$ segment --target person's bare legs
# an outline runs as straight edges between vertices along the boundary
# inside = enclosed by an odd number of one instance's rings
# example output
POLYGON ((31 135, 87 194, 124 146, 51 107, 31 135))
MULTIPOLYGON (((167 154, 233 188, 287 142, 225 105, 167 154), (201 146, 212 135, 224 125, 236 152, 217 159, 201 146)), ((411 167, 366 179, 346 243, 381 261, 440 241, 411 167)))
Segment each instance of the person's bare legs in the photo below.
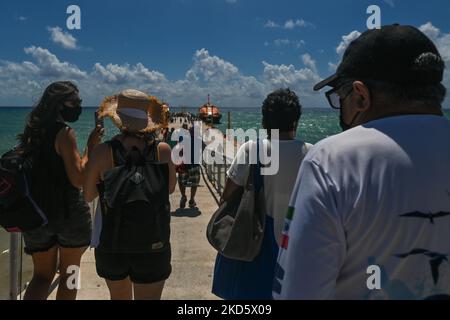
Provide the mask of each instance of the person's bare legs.
POLYGON ((60 273, 60 280, 56 297, 56 300, 75 300, 77 295, 78 290, 73 280, 78 281, 78 278, 74 278, 74 270, 68 270, 69 267, 73 266, 80 267, 81 258, 85 251, 86 251, 87 247, 81 248, 65 248, 59 247, 60 259, 60 263, 59 267, 60 273), (75 285, 75 288, 70 288, 67 286, 68 284, 69 277, 71 277, 70 285, 75 285))
POLYGON ((185 208, 187 200, 186 193, 186 188, 179 180, 178 182, 180 191, 182 198, 181 196, 180 204, 180 208, 183 209, 185 208))
POLYGON ((137 300, 161 300, 161 298, 165 283, 165 281, 149 284, 141 284, 133 283, 134 293, 134 299, 137 300))
POLYGON ((127 279, 116 281, 105 280, 109 289, 110 293, 111 300, 132 300, 133 298, 133 292, 132 283, 129 278, 125 278, 127 279))
POLYGON ((182 196, 182 197, 186 197, 186 187, 184 186, 178 181, 180 192, 182 196))
POLYGON ((191 197, 189 202, 189 206, 191 209, 196 207, 197 205, 195 201, 195 196, 197 191, 197 187, 195 186, 196 187, 191 187, 191 197))
POLYGON ((55 246, 46 252, 34 253, 32 257, 34 267, 33 272, 33 276, 24 296, 24 300, 47 300, 49 293, 49 289, 55 276, 57 264, 57 256, 58 250, 57 246, 55 246))
POLYGON ((196 191, 197 193, 197 187, 191 187, 191 200, 195 201, 196 191))

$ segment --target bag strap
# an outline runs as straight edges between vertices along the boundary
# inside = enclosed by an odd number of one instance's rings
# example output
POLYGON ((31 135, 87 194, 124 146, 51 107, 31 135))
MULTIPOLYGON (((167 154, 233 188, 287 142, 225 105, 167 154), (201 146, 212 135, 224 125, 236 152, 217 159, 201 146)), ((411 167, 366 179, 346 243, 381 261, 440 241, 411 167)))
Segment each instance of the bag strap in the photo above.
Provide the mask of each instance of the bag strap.
POLYGON ((119 166, 125 164, 127 156, 126 151, 122 144, 119 140, 111 140, 105 143, 109 145, 110 149, 113 163, 113 167, 119 166))
MULTIPOLYGON (((259 154, 260 150, 260 142, 259 140, 256 142, 257 146, 257 163, 255 164, 250 164, 249 166, 249 170, 246 184, 246 188, 254 188, 254 189, 257 193, 260 192, 264 185, 264 180, 261 174, 261 169, 262 167, 259 154)), ((249 146, 250 150, 248 151, 251 152, 251 143, 249 146)), ((250 156, 249 159, 250 161, 250 156)))
POLYGON ((148 141, 144 142, 146 143, 145 149, 144 147, 143 153, 146 162, 154 163, 160 161, 159 149, 158 148, 160 141, 154 140, 152 144, 150 145, 149 146, 148 141))
POLYGON ((133 147, 129 152, 126 151, 122 143, 118 140, 112 140, 105 143, 110 146, 113 164, 114 167, 126 164, 129 159, 131 153, 136 153, 136 151, 144 157, 146 162, 159 162, 160 160, 159 150, 158 148, 160 141, 155 141, 150 145, 146 139, 145 146, 142 153, 140 151, 137 147, 133 147))
POLYGON ((254 187, 256 192, 259 193, 264 186, 264 180, 262 174, 261 176, 261 171, 262 167, 260 159, 260 140, 257 140, 257 164, 253 166, 253 170, 252 174, 253 174, 254 187))

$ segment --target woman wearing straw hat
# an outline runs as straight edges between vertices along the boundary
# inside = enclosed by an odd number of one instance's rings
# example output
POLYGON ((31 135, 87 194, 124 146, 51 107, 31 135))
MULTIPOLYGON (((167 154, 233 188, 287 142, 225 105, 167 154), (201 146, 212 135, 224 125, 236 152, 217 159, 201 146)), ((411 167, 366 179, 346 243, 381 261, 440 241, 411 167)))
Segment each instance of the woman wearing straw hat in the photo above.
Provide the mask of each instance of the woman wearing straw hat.
MULTIPOLYGON (((163 125, 164 118, 162 105, 156 98, 135 90, 126 90, 114 96, 106 98, 100 107, 99 117, 110 117, 121 133, 108 142, 100 145, 94 150, 87 169, 87 177, 84 189, 86 201, 90 202, 100 195, 101 211, 95 218, 92 245, 97 248, 95 252, 97 272, 106 282, 113 300, 132 300, 134 291, 134 298, 138 300, 155 300, 161 298, 165 282, 171 273, 170 226, 170 210, 169 195, 174 192, 176 184, 176 174, 171 158, 171 148, 165 143, 157 143, 153 133, 163 125), (134 188, 145 185, 141 181, 147 181, 149 186, 161 186, 159 195, 152 198, 154 202, 162 203, 165 209, 159 210, 143 210, 139 206, 123 215, 124 207, 135 200, 128 198, 124 202, 109 201, 110 189, 119 188, 121 197, 131 185, 125 181, 124 187, 117 187, 118 181, 108 184, 114 174, 129 167, 136 152, 142 157, 141 168, 133 167, 136 171, 127 176, 134 188), (159 216, 158 221, 163 220, 167 225, 155 230, 168 229, 167 241, 157 244, 146 242, 153 229, 143 227, 150 216, 159 216), (120 219, 125 219, 129 216, 138 217, 135 225, 123 228, 117 224, 113 229, 122 232, 133 230, 131 234, 119 234, 113 245, 109 241, 109 221, 117 221, 111 218, 117 215, 117 207, 121 207, 120 219), (152 155, 156 165, 164 168, 159 175, 146 176, 145 172, 156 172, 154 167, 148 168, 147 157, 152 155), (130 243, 136 236, 148 249, 147 251, 130 243)), ((131 198, 135 198, 139 195, 133 189, 131 198)), ((145 190, 141 194, 151 193, 151 190, 145 190)), ((156 206, 153 202, 155 209, 163 206, 156 206)))

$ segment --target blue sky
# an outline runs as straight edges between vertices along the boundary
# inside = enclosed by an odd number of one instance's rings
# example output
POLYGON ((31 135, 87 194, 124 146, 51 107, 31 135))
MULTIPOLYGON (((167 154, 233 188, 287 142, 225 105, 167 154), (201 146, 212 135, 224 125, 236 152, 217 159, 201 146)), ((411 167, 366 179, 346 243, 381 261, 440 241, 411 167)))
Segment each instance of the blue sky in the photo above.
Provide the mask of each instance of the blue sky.
MULTIPOLYGON (((446 61, 450 62, 450 2, 445 0, 382 0, 378 1, 266 0, 89 0, 67 1, 63 0, 5 1, 0 3, 0 36, 2 44, 0 52, 0 105, 32 105, 47 84, 55 80, 68 79, 76 82, 87 105, 97 105, 103 97, 127 88, 137 88, 164 99, 173 105, 196 106, 204 102, 209 92, 215 103, 225 107, 258 107, 268 92, 279 87, 289 87, 297 92, 305 107, 327 107, 323 94, 314 94, 311 89, 314 83, 332 73, 348 43, 366 29, 367 7, 375 3, 381 7, 382 24, 399 23, 421 27, 438 45, 446 61), (66 8, 74 3, 81 8, 81 30, 68 30, 66 26, 66 8)), ((446 76, 445 84, 450 84, 450 78, 446 76)))

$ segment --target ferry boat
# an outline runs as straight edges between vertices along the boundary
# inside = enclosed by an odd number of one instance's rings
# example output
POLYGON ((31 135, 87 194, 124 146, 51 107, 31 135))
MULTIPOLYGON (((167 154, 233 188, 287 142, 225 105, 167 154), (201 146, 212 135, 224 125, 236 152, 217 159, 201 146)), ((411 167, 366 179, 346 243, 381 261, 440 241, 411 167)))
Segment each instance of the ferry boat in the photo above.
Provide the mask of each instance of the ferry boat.
POLYGON ((210 97, 208 94, 208 102, 199 108, 199 111, 198 116, 201 120, 205 122, 205 123, 220 124, 220 123, 222 116, 218 107, 210 103, 210 97))

